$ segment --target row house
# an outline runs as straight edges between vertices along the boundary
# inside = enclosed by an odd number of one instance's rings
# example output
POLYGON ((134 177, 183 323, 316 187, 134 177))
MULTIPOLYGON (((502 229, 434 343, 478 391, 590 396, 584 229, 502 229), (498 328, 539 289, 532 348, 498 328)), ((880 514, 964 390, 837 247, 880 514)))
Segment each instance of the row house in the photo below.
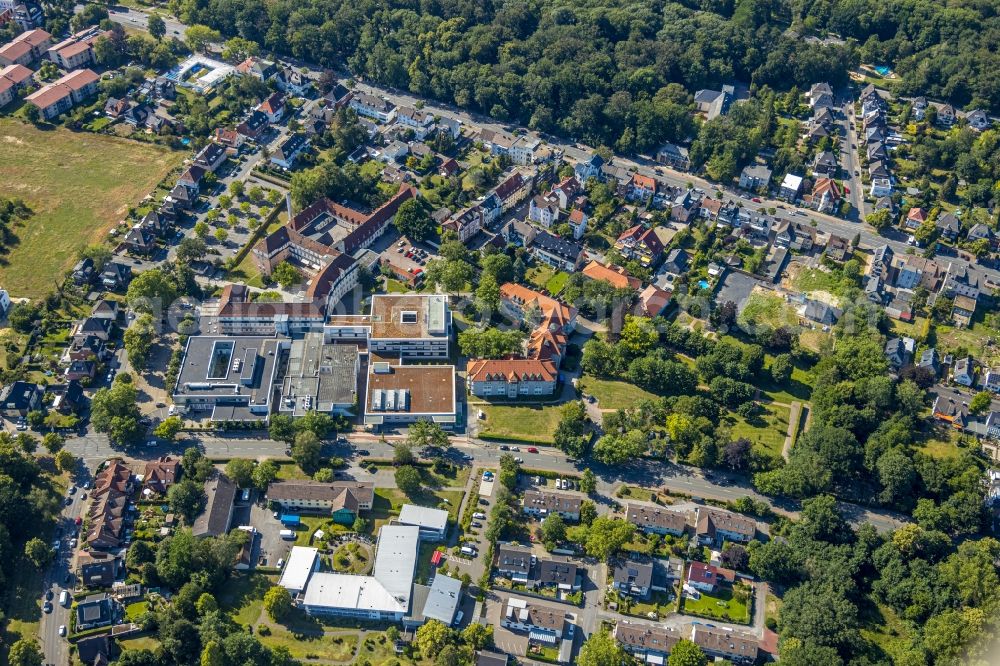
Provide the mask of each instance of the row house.
POLYGON ((558 270, 569 272, 574 272, 582 262, 584 255, 583 247, 577 243, 543 231, 537 234, 528 248, 530 253, 538 260, 558 270))
POLYGON ((684 513, 667 509, 662 507, 628 503, 626 507, 626 520, 635 525, 640 530, 648 534, 652 534, 680 536, 685 532, 687 525, 687 518, 684 513))
POLYGON ((48 58, 61 68, 67 71, 87 66, 95 62, 93 46, 100 38, 109 39, 113 34, 110 30, 104 31, 96 26, 92 26, 73 35, 48 49, 48 58))
POLYGON ((673 648, 683 637, 678 629, 671 627, 641 623, 634 623, 623 620, 619 620, 616 624, 613 636, 616 642, 630 654, 644 664, 666 664, 668 656, 673 648))
POLYGON ((523 496, 522 507, 523 513, 541 519, 553 514, 559 514, 563 519, 575 522, 579 521, 581 504, 583 498, 579 496, 542 490, 526 490, 523 496))
POLYGON ((731 512, 700 507, 696 511, 695 533, 699 542, 706 545, 711 544, 719 545, 724 541, 746 543, 752 540, 756 535, 756 523, 753 519, 731 512))
POLYGON ((690 167, 690 161, 687 149, 669 142, 664 144, 657 150, 656 157, 657 162, 675 169, 687 171, 690 167))
POLYGON ((619 593, 642 599, 648 599, 653 588, 654 566, 651 560, 621 559, 612 563, 612 585, 619 593))

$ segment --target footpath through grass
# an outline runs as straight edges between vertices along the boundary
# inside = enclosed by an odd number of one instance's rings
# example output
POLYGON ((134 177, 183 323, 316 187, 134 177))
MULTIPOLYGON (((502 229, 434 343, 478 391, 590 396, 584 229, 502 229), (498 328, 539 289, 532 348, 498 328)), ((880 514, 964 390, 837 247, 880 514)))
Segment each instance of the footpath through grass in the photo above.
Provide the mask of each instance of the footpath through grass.
POLYGON ((129 207, 138 204, 169 171, 181 164, 187 153, 103 135, 71 131, 61 128, 43 130, 11 118, 0 118, 0 180, 3 196, 23 198, 35 214, 14 230, 18 239, 7 252, 0 254, 0 281, 12 296, 38 298, 50 292, 63 272, 75 264, 78 248, 105 238, 108 231, 125 217, 129 207))

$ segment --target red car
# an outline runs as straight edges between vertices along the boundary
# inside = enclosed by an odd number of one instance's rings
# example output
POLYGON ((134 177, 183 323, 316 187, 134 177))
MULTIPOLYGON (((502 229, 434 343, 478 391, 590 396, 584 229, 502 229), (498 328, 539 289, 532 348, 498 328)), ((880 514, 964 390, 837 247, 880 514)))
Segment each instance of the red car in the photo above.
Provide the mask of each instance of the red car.
POLYGON ((760 198, 758 197, 754 197, 753 199, 752 197, 752 202, 756 203, 760 203, 762 202, 760 198))
POLYGON ((527 452, 531 453, 536 454, 538 453, 538 449, 534 447, 529 447, 528 449, 527 447, 527 452))
POLYGON ((81 517, 77 517, 75 520, 75 524, 78 526, 82 524, 82 519, 81 517))

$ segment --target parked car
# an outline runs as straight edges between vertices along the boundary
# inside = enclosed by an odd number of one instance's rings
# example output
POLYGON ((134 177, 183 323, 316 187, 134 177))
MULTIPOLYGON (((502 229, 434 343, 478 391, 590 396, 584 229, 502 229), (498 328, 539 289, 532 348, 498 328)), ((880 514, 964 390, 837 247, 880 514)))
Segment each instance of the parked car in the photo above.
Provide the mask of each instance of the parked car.
POLYGON ((539 452, 539 450, 535 447, 529 447, 527 450, 527 452, 534 454, 540 453, 539 452))

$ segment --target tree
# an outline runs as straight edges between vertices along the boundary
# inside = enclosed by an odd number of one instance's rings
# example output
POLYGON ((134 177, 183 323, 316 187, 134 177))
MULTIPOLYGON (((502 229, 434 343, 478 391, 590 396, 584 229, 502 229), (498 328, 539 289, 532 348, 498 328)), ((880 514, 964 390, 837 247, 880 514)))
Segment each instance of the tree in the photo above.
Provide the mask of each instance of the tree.
POLYGON ((200 221, 195 224, 194 228, 194 232, 197 238, 198 239, 204 241, 205 238, 207 238, 210 232, 210 228, 208 224, 204 221, 200 221))
POLYGON ((200 666, 224 666, 226 662, 225 658, 225 654, 220 644, 214 640, 210 640, 205 644, 200 657, 200 666))
POLYGON ((272 278, 280 284, 283 288, 288 289, 301 281, 301 275, 296 268, 286 261, 282 261, 272 270, 272 278))
POLYGON ((669 666, 706 666, 708 662, 707 657, 698 645, 687 639, 681 639, 671 648, 668 663, 669 666))
POLYGON ((79 255, 81 259, 89 258, 93 262, 95 272, 99 272, 103 270, 104 266, 111 260, 114 255, 110 249, 106 246, 101 244, 92 244, 85 247, 81 250, 79 255))
POLYGON ((463 354, 469 358, 500 359, 507 357, 520 351, 524 338, 524 333, 516 329, 505 331, 495 328, 481 328, 470 327, 458 334, 458 343, 463 354))
POLYGON ((581 457, 587 454, 592 437, 592 433, 584 404, 580 401, 573 401, 565 404, 560 410, 560 419, 553 437, 554 444, 560 449, 569 455, 575 457, 581 457))
POLYGON ((553 550, 558 544, 566 539, 566 525, 561 516, 557 513, 553 513, 546 517, 542 522, 540 528, 540 534, 543 542, 548 550, 553 550))
POLYGON ((277 479, 279 469, 277 464, 271 460, 263 460, 253 469, 252 478, 253 487, 262 492, 266 491, 270 483, 277 479))
POLYGON ((393 458, 393 462, 398 465, 410 465, 415 461, 415 457, 409 445, 405 443, 399 443, 394 447, 393 458))
POLYGON ((251 487, 253 481, 254 465, 249 459, 241 458, 233 458, 226 465, 225 471, 227 476, 241 488, 247 488, 251 487))
POLYGON ((422 487, 422 481, 419 471, 414 467, 410 465, 405 465, 397 468, 394 476, 397 487, 408 496, 414 496, 420 494, 422 487))
POLYGON ((410 199, 400 204, 394 220, 394 224, 401 235, 408 237, 412 242, 419 242, 429 237, 434 232, 434 221, 428 214, 423 204, 416 199, 410 199))
POLYGON ((311 475, 320 468, 322 457, 322 445, 318 437, 310 431, 304 431, 297 434, 293 445, 291 457, 304 473, 311 475))
POLYGON ((43 437, 42 442, 43 446, 49 453, 54 455, 60 451, 64 445, 65 439, 59 434, 55 432, 49 432, 43 437))
POLYGON ((215 238, 220 244, 224 244, 227 240, 229 235, 225 228, 217 228, 213 234, 215 238))
POLYGON ((154 436, 167 442, 171 443, 175 441, 178 434, 183 426, 183 422, 179 416, 169 416, 159 423, 153 431, 154 436))
POLYGON ((55 554, 51 547, 39 538, 35 537, 25 543, 25 556, 37 569, 41 570, 48 566, 55 554))
POLYGON ((37 125, 41 119, 41 113, 38 107, 32 104, 25 104, 24 111, 25 118, 33 125, 37 125))
POLYGON ((480 278, 479 284, 476 290, 476 306, 485 316, 499 310, 501 299, 500 287, 495 277, 491 274, 484 272, 480 278))
POLYGON ((770 368, 770 373, 773 380, 776 384, 781 385, 788 381, 791 377, 793 369, 792 359, 790 354, 780 354, 774 358, 770 368))
POLYGON ((33 639, 19 639, 11 645, 8 655, 9 666, 42 666, 44 657, 37 642, 33 639))
POLYGON ((130 365, 137 371, 141 371, 145 369, 156 335, 155 325, 152 315, 148 313, 143 313, 124 332, 123 338, 130 365))
POLYGON ((335 431, 335 424, 333 418, 328 414, 321 413, 314 409, 308 411, 295 421, 295 428, 297 432, 310 431, 322 440, 335 431))
POLYGON ((204 257, 207 251, 206 244, 202 238, 194 237, 187 237, 182 240, 178 246, 176 254, 178 260, 187 263, 198 260, 204 257))
POLYGON ((970 402, 969 411, 976 415, 982 415, 989 411, 992 401, 992 394, 986 390, 975 394, 970 402))
POLYGON ((289 415, 285 414, 276 414, 271 417, 269 428, 269 435, 271 439, 283 442, 287 444, 292 444, 295 440, 297 432, 293 418, 289 415))
POLYGON ((97 391, 91 401, 91 424, 97 432, 107 433, 113 442, 124 445, 134 444, 142 435, 143 431, 139 422, 140 417, 137 392, 131 382, 125 380, 126 375, 119 374, 110 388, 102 388, 97 391))
POLYGON ((73 472, 77 466, 77 459, 73 454, 66 450, 60 450, 55 457, 56 464, 59 470, 68 473, 73 472))
POLYGON ((880 209, 869 214, 864 220, 873 227, 877 231, 881 233, 891 225, 892 221, 891 211, 888 209, 880 209))
POLYGON ((166 35, 166 25, 164 20, 157 14, 149 14, 147 21, 147 28, 150 35, 159 41, 166 35))
POLYGON ((582 474, 579 485, 581 491, 588 494, 594 493, 596 489, 596 476, 590 468, 586 468, 582 474))
POLYGON ((624 520, 604 516, 600 516, 592 521, 586 535, 585 548, 588 555, 603 560, 607 560, 623 546, 633 538, 636 526, 624 520))
POLYGON ((285 618, 292 608, 292 600, 290 594, 286 588, 279 586, 272 586, 265 594, 263 600, 263 606, 272 620, 278 622, 285 618))
POLYGON ((455 639, 454 632, 440 621, 430 620, 420 627, 417 631, 413 642, 423 657, 435 658, 446 646, 453 644, 455 639))
POLYGON ((426 273, 426 278, 430 283, 442 288, 447 292, 453 293, 462 291, 473 276, 474 270, 471 264, 462 260, 435 260, 428 263, 426 273))
POLYGON ((202 484, 190 477, 186 477, 168 488, 167 497, 168 503, 172 511, 183 517, 189 525, 202 510, 206 497, 202 484))
POLYGON ((446 448, 449 444, 449 440, 448 435, 439 424, 425 420, 418 420, 409 427, 406 443, 413 449, 432 448, 446 448))
POLYGON ((608 631, 602 630, 591 634, 583 644, 578 655, 577 666, 619 666, 628 662, 628 656, 620 644, 612 637, 608 631))
POLYGON ((751 461, 752 447, 752 443, 747 438, 740 438, 725 445, 722 452, 722 460, 726 466, 735 471, 742 471, 748 468, 751 461))
POLYGON ((461 633, 461 641, 475 650, 479 650, 493 646, 494 633, 494 629, 492 625, 483 624, 476 622, 471 622, 461 633))
POLYGON ((129 306, 137 312, 148 313, 164 310, 177 298, 177 288, 172 278, 165 270, 158 268, 152 268, 141 273, 135 277, 129 285, 126 296, 129 306))
POLYGON ((227 60, 234 61, 242 61, 248 58, 259 54, 259 46, 256 42, 240 37, 232 37, 225 42, 222 52, 222 57, 227 60))
POLYGON ((580 523, 585 526, 590 526, 596 518, 597 516, 596 504, 590 500, 582 500, 580 507, 580 523))
POLYGON ((210 44, 221 41, 222 37, 220 32, 204 25, 196 24, 187 28, 185 32, 185 41, 190 49, 194 52, 200 52, 205 50, 210 44))

